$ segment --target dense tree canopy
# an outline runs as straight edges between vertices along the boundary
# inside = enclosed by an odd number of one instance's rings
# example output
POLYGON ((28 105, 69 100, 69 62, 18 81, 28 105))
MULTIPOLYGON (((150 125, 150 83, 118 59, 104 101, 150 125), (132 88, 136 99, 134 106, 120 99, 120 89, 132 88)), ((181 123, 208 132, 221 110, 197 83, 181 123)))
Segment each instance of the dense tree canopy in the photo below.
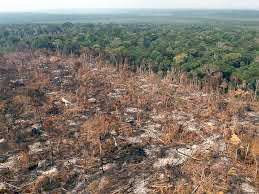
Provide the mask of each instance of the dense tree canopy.
POLYGON ((241 27, 228 25, 190 24, 117 24, 74 24, 67 22, 63 24, 35 24, 13 25, 2 25, 0 29, 0 43, 2 51, 6 51, 25 48, 29 49, 44 48, 50 51, 58 51, 67 54, 73 53, 80 54, 80 48, 89 48, 94 55, 103 56, 103 60, 115 64, 120 64, 127 63, 133 70, 140 66, 147 68, 151 67, 153 71, 166 71, 173 67, 181 68, 191 74, 195 72, 201 77, 204 75, 204 66, 209 65, 212 71, 223 71, 225 79, 229 79, 232 74, 252 82, 257 79, 259 75, 258 58, 258 40, 255 30, 247 29, 241 27))

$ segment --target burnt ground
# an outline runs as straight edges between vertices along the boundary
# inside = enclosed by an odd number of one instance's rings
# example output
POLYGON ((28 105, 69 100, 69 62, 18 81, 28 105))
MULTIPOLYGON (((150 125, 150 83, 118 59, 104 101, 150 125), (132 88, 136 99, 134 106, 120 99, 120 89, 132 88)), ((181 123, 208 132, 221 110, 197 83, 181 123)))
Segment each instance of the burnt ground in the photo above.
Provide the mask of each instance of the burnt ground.
POLYGON ((254 100, 252 94, 238 90, 234 90, 227 94, 221 94, 208 90, 209 86, 202 89, 196 81, 180 80, 177 73, 169 73, 165 78, 161 78, 157 75, 148 75, 129 72, 125 70, 118 72, 111 66, 96 64, 89 59, 87 55, 79 57, 67 57, 47 56, 41 53, 13 53, 5 56, 7 65, 1 69, 0 126, 0 192, 5 193, 220 193, 256 193, 255 154, 251 148, 256 137, 259 124, 259 111, 258 102, 254 100))

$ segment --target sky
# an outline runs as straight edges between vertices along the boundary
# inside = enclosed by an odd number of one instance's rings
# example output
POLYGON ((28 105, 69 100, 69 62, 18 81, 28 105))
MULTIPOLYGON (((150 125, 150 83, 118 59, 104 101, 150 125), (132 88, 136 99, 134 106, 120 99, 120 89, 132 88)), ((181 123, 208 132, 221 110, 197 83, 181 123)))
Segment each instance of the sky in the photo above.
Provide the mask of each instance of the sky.
POLYGON ((75 9, 79 8, 82 9, 105 8, 159 8, 168 8, 176 9, 180 8, 202 9, 255 9, 259 10, 259 0, 0 0, 0 12, 13 12, 20 11, 18 12, 31 11, 42 11, 46 10, 67 9, 75 9))

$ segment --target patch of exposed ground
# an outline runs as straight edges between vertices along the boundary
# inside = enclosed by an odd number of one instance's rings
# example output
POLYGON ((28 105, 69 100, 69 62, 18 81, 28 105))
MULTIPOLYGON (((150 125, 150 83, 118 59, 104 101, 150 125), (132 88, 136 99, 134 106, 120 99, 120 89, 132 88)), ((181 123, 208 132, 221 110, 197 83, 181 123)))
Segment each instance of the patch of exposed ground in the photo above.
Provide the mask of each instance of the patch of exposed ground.
POLYGON ((157 75, 134 74, 124 70, 117 73, 113 67, 106 65, 92 65, 86 55, 79 58, 59 57, 54 57, 37 54, 16 53, 6 56, 8 63, 13 64, 12 69, 1 71, 0 130, 0 192, 23 193, 29 192, 70 193, 212 193, 220 192, 229 193, 256 193, 255 156, 251 148, 256 135, 259 124, 258 102, 254 101, 250 95, 234 91, 227 94, 207 93, 194 83, 190 82, 181 83, 172 72, 162 79, 157 75))

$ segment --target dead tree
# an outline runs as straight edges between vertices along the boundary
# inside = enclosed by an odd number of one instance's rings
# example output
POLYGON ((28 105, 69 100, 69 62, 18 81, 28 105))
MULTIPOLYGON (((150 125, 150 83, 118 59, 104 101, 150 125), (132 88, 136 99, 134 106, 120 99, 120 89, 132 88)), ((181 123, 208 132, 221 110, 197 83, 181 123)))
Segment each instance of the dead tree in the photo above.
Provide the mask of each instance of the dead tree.
POLYGON ((256 100, 258 92, 259 92, 259 80, 256 80, 255 94, 255 100, 256 100))

